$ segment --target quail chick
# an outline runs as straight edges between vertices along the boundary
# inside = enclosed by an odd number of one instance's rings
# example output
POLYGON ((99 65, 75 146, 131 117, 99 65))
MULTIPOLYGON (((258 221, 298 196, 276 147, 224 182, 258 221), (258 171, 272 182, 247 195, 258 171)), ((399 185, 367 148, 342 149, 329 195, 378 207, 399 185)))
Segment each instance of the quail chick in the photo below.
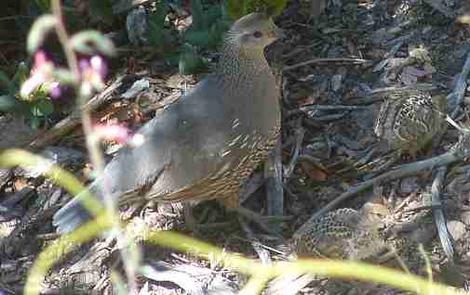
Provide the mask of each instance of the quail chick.
POLYGON ((381 139, 386 142, 391 149, 397 150, 401 153, 407 153, 414 157, 416 153, 430 143, 434 137, 442 131, 445 126, 445 96, 439 96, 432 97, 429 93, 417 90, 404 90, 392 92, 382 105, 379 112, 374 130, 376 135, 381 139))
POLYGON ((384 244, 378 233, 378 229, 380 225, 380 220, 387 212, 384 206, 376 206, 370 203, 366 203, 360 211, 349 208, 343 208, 328 213, 311 222, 306 224, 293 235, 291 244, 294 251, 297 256, 316 256, 332 258, 361 260, 374 256, 384 249, 384 244))
MULTIPOLYGON (((234 23, 225 38, 220 58, 214 72, 198 83, 193 89, 146 124, 137 132, 145 138, 142 145, 123 148, 105 168, 104 175, 91 184, 90 190, 103 203, 103 178, 106 182, 107 193, 120 205, 151 200, 162 202, 196 201, 212 199, 220 199, 227 207, 237 207, 240 185, 265 158, 276 142, 280 128, 280 118, 279 93, 273 74, 264 56, 264 48, 278 38, 280 32, 271 19, 260 13, 252 13, 240 19, 234 23)), ((81 204, 79 195, 54 214, 53 223, 60 233, 68 232, 76 228, 91 217, 81 204)))

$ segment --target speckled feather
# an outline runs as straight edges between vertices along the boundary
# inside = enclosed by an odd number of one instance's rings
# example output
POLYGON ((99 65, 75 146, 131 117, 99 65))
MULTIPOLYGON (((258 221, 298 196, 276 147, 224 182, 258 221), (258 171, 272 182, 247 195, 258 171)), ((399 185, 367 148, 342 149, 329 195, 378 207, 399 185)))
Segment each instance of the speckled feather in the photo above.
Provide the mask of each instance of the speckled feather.
MULTIPOLYGON (((229 198, 232 207, 238 204, 238 194, 241 184, 265 158, 276 142, 280 128, 280 120, 279 91, 272 73, 263 53, 263 49, 274 40, 276 27, 272 21, 259 14, 251 14, 236 22, 231 29, 224 44, 220 61, 214 72, 197 84, 189 93, 167 108, 138 131, 145 139, 144 143, 137 147, 128 147, 121 149, 117 155, 105 168, 106 184, 112 198, 122 204, 152 200, 163 202, 171 202, 229 198), (264 32, 266 37, 258 43, 249 36, 255 29, 264 32)), ((89 217, 76 198, 67 204, 54 215, 53 224, 57 226, 59 232, 71 231, 89 217)), ((102 182, 97 179, 89 188, 102 200, 102 182)))
POLYGON ((291 242, 294 252, 299 256, 315 256, 346 259, 364 259, 374 255, 383 248, 383 244, 379 238, 377 230, 377 223, 371 221, 367 215, 360 211, 349 208, 343 208, 328 213, 321 217, 304 226, 302 231, 295 233, 291 242))
POLYGON ((374 131, 379 138, 386 141, 392 149, 396 149, 413 155, 428 144, 433 138, 437 134, 444 128, 445 124, 444 104, 442 96, 431 97, 429 93, 417 90, 406 90, 402 91, 396 91, 390 94, 381 106, 374 131))

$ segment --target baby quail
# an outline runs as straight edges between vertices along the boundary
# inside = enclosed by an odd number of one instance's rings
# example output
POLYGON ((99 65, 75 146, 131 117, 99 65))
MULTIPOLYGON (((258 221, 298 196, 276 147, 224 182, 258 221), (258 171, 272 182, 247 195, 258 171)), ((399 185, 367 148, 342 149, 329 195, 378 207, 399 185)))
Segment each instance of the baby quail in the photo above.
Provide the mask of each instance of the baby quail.
POLYGON ((429 144, 432 140, 445 126, 445 96, 437 96, 433 97, 427 92, 416 90, 402 90, 391 93, 382 105, 377 118, 374 133, 381 139, 388 143, 390 148, 415 156, 417 152, 429 144))
MULTIPOLYGON (((152 200, 163 202, 173 202, 214 199, 222 199, 225 205, 232 207, 238 206, 238 193, 241 184, 265 158, 276 142, 280 129, 280 119, 279 92, 273 75, 264 55, 264 48, 278 38, 280 32, 271 19, 260 13, 252 13, 240 19, 233 24, 224 41, 220 59, 214 72, 198 83, 193 89, 146 124, 137 132, 145 138, 142 145, 122 148, 106 167, 103 176, 92 183, 90 189, 103 203, 103 177, 106 181, 107 192, 119 205, 152 200)), ((60 233, 71 231, 91 217, 80 202, 80 194, 53 215, 53 223, 60 233)))
POLYGON ((297 256, 318 256, 322 257, 359 260, 368 258, 374 256, 384 249, 384 244, 379 235, 378 230, 380 224, 380 220, 386 213, 384 207, 367 203, 360 211, 349 208, 343 208, 328 213, 306 224, 293 235, 292 242, 293 250, 297 256))

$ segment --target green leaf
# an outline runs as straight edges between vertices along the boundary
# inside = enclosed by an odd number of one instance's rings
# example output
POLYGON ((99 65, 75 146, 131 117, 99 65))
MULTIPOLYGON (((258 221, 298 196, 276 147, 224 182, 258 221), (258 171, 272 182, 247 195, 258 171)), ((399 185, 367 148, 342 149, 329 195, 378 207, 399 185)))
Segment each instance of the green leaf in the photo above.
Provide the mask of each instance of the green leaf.
POLYGON ((110 0, 91 0, 90 3, 90 15, 93 21, 95 22, 99 21, 108 25, 111 25, 113 21, 112 7, 111 2, 110 0))
POLYGON ((209 39, 209 32, 206 30, 194 30, 191 28, 192 29, 188 29, 185 33, 184 40, 188 43, 199 47, 206 48, 208 45, 210 40, 209 39))
POLYGON ((44 15, 39 17, 34 23, 28 35, 27 42, 27 49, 30 54, 34 53, 43 43, 48 33, 53 29, 56 24, 57 20, 53 15, 49 14, 44 15))
POLYGON ((55 68, 53 74, 54 78, 57 79, 60 85, 72 85, 76 82, 73 74, 71 71, 64 68, 55 68))
POLYGON ((243 16, 245 14, 245 10, 246 0, 227 0, 226 2, 228 15, 234 20, 236 20, 243 16))
POLYGON ((167 13, 167 7, 164 1, 159 1, 156 6, 156 12, 149 16, 149 25, 147 35, 150 44, 155 46, 165 44, 168 38, 168 33, 164 27, 165 20, 167 13))
POLYGON ((32 108, 32 112, 34 116, 44 116, 42 117, 48 116, 53 113, 54 109, 54 107, 50 99, 45 98, 43 99, 39 99, 33 104, 32 108))
POLYGON ((69 31, 75 32, 82 29, 86 27, 88 27, 89 24, 87 18, 82 17, 81 15, 76 13, 76 8, 73 2, 76 0, 63 0, 63 18, 67 27, 69 31))
POLYGON ((204 68, 205 67, 205 63, 204 61, 190 45, 184 43, 183 47, 183 51, 180 55, 179 64, 179 72, 184 75, 192 74, 197 72, 204 68))
POLYGON ((50 10, 50 0, 35 0, 35 2, 38 7, 43 13, 50 10))
POLYGON ((0 111, 3 112, 10 112, 14 110, 15 110, 18 105, 18 101, 12 96, 8 95, 3 95, 1 96, 0 97, 0 111))
POLYGON ((31 128, 36 129, 38 129, 40 126, 42 121, 41 118, 34 115, 29 118, 30 120, 30 124, 31 128))
POLYGON ((179 64, 181 54, 177 52, 167 52, 165 53, 164 54, 164 59, 167 64, 171 66, 178 66, 179 64))
POLYGON ((29 75, 29 69, 25 62, 20 62, 18 65, 17 69, 11 81, 9 88, 9 94, 14 96, 15 95, 16 95, 20 87, 27 79, 29 75))
POLYGON ((229 28, 231 23, 224 19, 221 19, 215 23, 210 27, 209 32, 209 42, 208 47, 211 48, 215 48, 222 42, 224 34, 229 28))
POLYGON ((248 0, 247 3, 246 7, 246 11, 247 13, 256 12, 261 12, 265 13, 269 16, 276 16, 280 14, 284 8, 287 2, 287 0, 248 0))
POLYGON ((167 13, 167 6, 164 1, 159 1, 156 5, 155 10, 156 12, 152 14, 149 18, 150 23, 155 26, 161 28, 165 27, 164 26, 165 20, 167 13))
POLYGON ((280 14, 284 8, 288 0, 227 0, 227 12, 230 17, 235 20, 247 14, 254 12, 261 12, 265 13, 270 16, 276 16, 280 14))
POLYGON ((230 25, 231 21, 225 16, 223 12, 223 5, 210 5, 204 12, 204 17, 206 24, 204 28, 198 28, 193 24, 189 29, 184 32, 184 41, 192 45, 205 49, 215 49, 217 45, 221 42, 223 35, 228 29, 230 25))
POLYGON ((192 22, 192 27, 196 30, 201 30, 206 29, 207 26, 206 21, 205 14, 204 16, 202 5, 200 0, 191 0, 190 3, 190 9, 193 21, 192 22))
POLYGON ((92 55, 98 52, 108 56, 113 56, 115 53, 115 49, 114 45, 111 40, 99 32, 92 30, 87 30, 75 34, 71 37, 70 42, 73 48, 77 51, 83 54, 92 55))
POLYGON ((0 71, 0 90, 6 90, 10 88, 11 84, 10 80, 6 74, 2 71, 0 71))
POLYGON ((20 62, 18 65, 17 70, 14 76, 14 80, 16 81, 20 84, 24 83, 28 78, 29 76, 29 69, 25 62, 20 62))

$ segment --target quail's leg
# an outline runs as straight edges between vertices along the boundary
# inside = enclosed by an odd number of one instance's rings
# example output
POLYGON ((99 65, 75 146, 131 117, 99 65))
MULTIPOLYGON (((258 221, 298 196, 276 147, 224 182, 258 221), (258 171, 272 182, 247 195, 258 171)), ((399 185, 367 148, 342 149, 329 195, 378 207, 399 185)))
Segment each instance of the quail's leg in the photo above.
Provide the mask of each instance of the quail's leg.
POLYGON ((397 161, 400 157, 399 153, 390 150, 390 149, 384 142, 380 142, 376 144, 376 145, 364 152, 362 157, 354 163, 354 167, 358 170, 362 172, 371 172, 378 173, 387 169, 397 161))
POLYGON ((187 202, 184 202, 183 205, 183 209, 184 223, 187 228, 192 231, 196 231, 197 230, 196 225, 196 220, 194 217, 194 216, 191 204, 187 202))
POLYGON ((277 235, 276 231, 272 229, 262 220, 264 218, 260 214, 252 211, 239 205, 238 194, 234 194, 229 197, 219 200, 224 206, 228 212, 235 212, 238 216, 248 220, 255 223, 262 229, 267 233, 277 235))
POLYGON ((193 210, 196 205, 195 203, 189 202, 183 202, 183 209, 184 223, 186 228, 190 231, 197 234, 204 226, 202 225, 203 221, 207 215, 210 210, 210 208, 204 208, 203 212, 202 213, 202 219, 199 213, 197 217, 197 219, 194 214, 194 210, 193 210))

